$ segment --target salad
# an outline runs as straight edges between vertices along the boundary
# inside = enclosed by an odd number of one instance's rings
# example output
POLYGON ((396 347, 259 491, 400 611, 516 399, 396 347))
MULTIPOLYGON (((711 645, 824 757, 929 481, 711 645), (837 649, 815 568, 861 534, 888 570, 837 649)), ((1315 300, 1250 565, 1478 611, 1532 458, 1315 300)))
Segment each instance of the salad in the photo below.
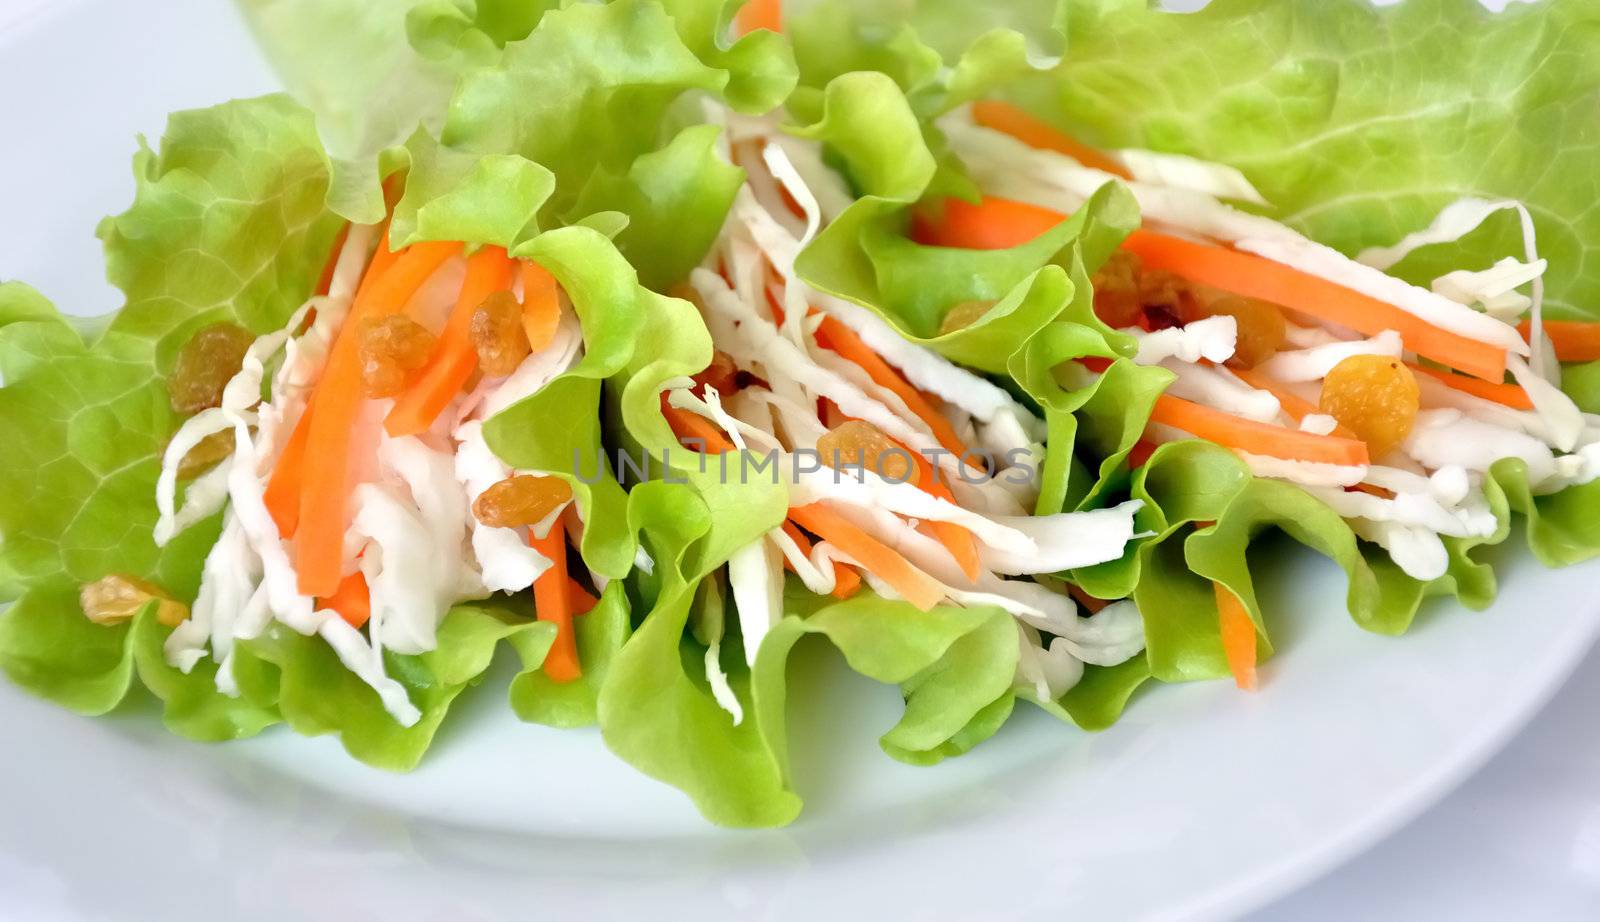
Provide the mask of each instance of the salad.
POLYGON ((808 634, 826 637, 856 672, 900 688, 906 709, 880 741, 890 757, 929 766, 993 737, 1022 703, 1088 732, 1110 727, 1146 684, 1225 678, 1270 695, 1271 611, 1257 601, 1258 537, 1275 530, 1333 560, 1348 576, 1347 610, 1363 629, 1402 634, 1431 595, 1485 607, 1497 588, 1480 549, 1506 542, 1518 517, 1535 556, 1559 566, 1600 554, 1600 324, 1587 320, 1589 211, 1544 175, 1593 171, 1593 141, 1551 112, 1582 107, 1600 81, 1570 37, 1592 15, 1570 0, 1494 15, 1447 0, 1411 0, 1396 9, 1241 0, 1183 16, 1117 0, 1006 3, 682 0, 518 4, 245 0, 242 5, 291 92, 174 115, 157 149, 140 144, 134 204, 98 230, 124 309, 100 322, 70 317, 21 281, 0 284, 0 427, 15 447, 0 517, 0 667, 21 687, 86 715, 117 709, 137 681, 158 698, 171 731, 202 742, 249 738, 280 722, 302 735, 334 734, 355 759, 393 771, 418 765, 458 696, 479 683, 502 644, 518 657, 507 703, 525 722, 594 727, 617 757, 685 792, 714 823, 779 826, 799 815, 784 726, 789 652, 808 634), (1451 78, 1478 60, 1515 61, 1490 88, 1451 78), (1511 126, 1543 150, 1537 167, 1499 142, 1511 126), (1358 51, 1371 66, 1345 80, 1320 68, 1358 51))

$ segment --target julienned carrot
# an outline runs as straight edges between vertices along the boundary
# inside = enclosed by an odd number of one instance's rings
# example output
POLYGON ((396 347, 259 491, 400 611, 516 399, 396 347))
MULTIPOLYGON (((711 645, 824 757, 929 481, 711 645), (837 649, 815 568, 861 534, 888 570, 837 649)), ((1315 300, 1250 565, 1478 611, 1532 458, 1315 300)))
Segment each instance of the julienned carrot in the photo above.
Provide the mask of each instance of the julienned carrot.
POLYGON ((336 236, 319 278, 315 291, 317 295, 327 295, 331 289, 331 282, 350 230, 350 225, 348 221, 340 230, 336 236))
POLYGON ((342 579, 334 593, 320 601, 319 607, 331 609, 339 614, 341 618, 353 628, 360 629, 370 620, 370 590, 362 573, 356 572, 342 579))
POLYGON ((399 311, 416 290, 447 260, 461 251, 460 243, 424 242, 408 248, 374 281, 364 283, 335 342, 317 387, 305 455, 309 463, 304 466, 296 544, 296 568, 302 595, 328 596, 337 589, 349 498, 350 440, 363 395, 357 330, 364 319, 399 311))
MULTIPOLYGON (((1309 415, 1322 413, 1320 408, 1291 391, 1283 383, 1270 378, 1254 369, 1239 369, 1232 368, 1228 370, 1250 387, 1270 393, 1277 399, 1284 412, 1298 423, 1309 415)), ((1332 433, 1341 437, 1352 439, 1356 438, 1354 432, 1338 423, 1332 433)))
POLYGON ((462 287, 439 338, 435 351, 417 377, 396 400, 384 423, 387 433, 393 437, 415 435, 428 430, 444 409, 470 378, 478 363, 477 354, 470 337, 471 320, 479 305, 492 293, 510 288, 514 265, 502 247, 485 245, 469 257, 462 287))
POLYGON ((560 300, 558 282, 547 270, 530 261, 522 263, 521 274, 523 293, 523 324, 532 352, 539 352, 546 348, 555 337, 560 321, 560 300))
MULTIPOLYGON (((1600 360, 1600 323, 1543 320, 1542 327, 1545 335, 1552 343, 1558 360, 1565 362, 1583 362, 1600 360)), ((1531 332, 1531 322, 1523 321, 1517 327, 1526 341, 1531 332)))
POLYGON ((814 503, 790 509, 790 516, 796 523, 829 542, 858 563, 868 572, 884 580, 905 599, 920 610, 927 611, 941 603, 945 597, 945 589, 898 553, 823 504, 814 503))
POLYGON ((1491 382, 1409 362, 1407 366, 1414 372, 1426 375, 1456 390, 1516 409, 1533 410, 1533 404, 1527 392, 1519 385, 1491 382))
POLYGON ((1130 470, 1135 470, 1147 463, 1159 445, 1144 439, 1139 439, 1131 448, 1126 460, 1127 465, 1130 470))
POLYGON ((668 405, 663 398, 662 411, 674 433, 680 440, 699 443, 700 454, 720 454, 734 450, 735 446, 718 427, 700 415, 668 405))
POLYGON ((951 423, 914 387, 894 368, 862 341, 856 332, 830 316, 824 315, 816 333, 820 344, 862 368, 873 382, 899 396, 910 411, 926 424, 940 445, 973 468, 971 451, 960 439, 951 423))
POLYGON ((572 611, 575 616, 588 614, 599 603, 599 599, 569 575, 567 582, 567 594, 571 604, 572 611))
MULTIPOLYGON (((298 528, 305 452, 315 401, 313 397, 304 411, 272 472, 265 490, 265 503, 278 528, 281 537, 291 538, 298 528)), ((357 301, 394 262, 397 256, 389 247, 389 235, 387 225, 382 233, 358 287, 356 297, 357 301)), ((331 284, 332 267, 336 265, 345 235, 341 234, 325 272, 327 284, 331 284)), ((384 185, 386 200, 390 199, 398 182, 392 177, 384 185)), ((327 285, 319 285, 319 293, 326 293, 327 285)))
POLYGON ((1220 583, 1214 583, 1214 593, 1219 613, 1219 625, 1222 643, 1227 662, 1239 688, 1245 690, 1255 690, 1257 686, 1257 634, 1254 624, 1241 601, 1228 589, 1220 583))
MULTIPOLYGON (((922 526, 926 532, 948 550, 969 580, 977 581, 981 571, 980 553, 976 539, 970 530, 951 522, 928 520, 922 526)), ((927 459, 901 445, 917 466, 918 479, 917 484, 920 489, 936 498, 955 503, 954 496, 927 459)))
POLYGON ((1078 585, 1068 582, 1066 586, 1068 594, 1086 610, 1092 614, 1097 613, 1111 604, 1108 600, 1103 600, 1089 594, 1078 585))
MULTIPOLYGON (((835 598, 848 599, 859 591, 861 584, 861 577, 854 569, 842 563, 834 562, 833 567, 835 579, 835 586, 831 594, 835 598)), ((783 531, 798 547, 802 555, 809 556, 812 550, 812 543, 793 521, 786 519, 782 525, 783 531)), ((785 558, 785 568, 794 571, 794 566, 785 558)))
POLYGON ((390 248, 389 228, 385 226, 357 288, 355 301, 359 301, 394 264, 399 258, 400 254, 390 248))
POLYGON ((1285 459, 1348 466, 1363 466, 1370 463, 1367 447, 1364 442, 1332 435, 1319 435, 1245 419, 1163 393, 1157 400, 1149 421, 1176 428, 1202 439, 1253 454, 1285 459))
POLYGON ((1123 165, 1104 153, 1081 143, 1055 128, 1011 104, 990 100, 974 102, 971 107, 972 117, 977 124, 1012 136, 1032 147, 1054 151, 1070 157, 1086 167, 1100 170, 1129 180, 1133 176, 1123 165))
POLYGON ((1046 208, 1014 200, 985 196, 976 204, 955 198, 946 198, 941 204, 916 210, 911 231, 912 239, 925 246, 982 250, 1009 249, 1029 242, 1049 231, 1066 219, 1064 215, 1046 208))
POLYGON ((782 33, 782 0, 751 0, 739 9, 735 18, 735 32, 741 36, 760 29, 764 29, 777 33, 782 33))
POLYGON ((536 617, 541 621, 554 623, 557 633, 543 664, 546 675, 555 682, 570 682, 582 676, 575 636, 573 605, 568 593, 571 584, 566 565, 567 555, 564 524, 558 519, 543 539, 530 536, 529 544, 553 564, 533 584, 536 617))
POLYGON ((264 503, 282 538, 292 538, 299 523, 301 484, 304 468, 306 445, 309 436, 312 405, 308 404, 286 442, 264 491, 264 503))
POLYGON ((1190 281, 1285 306, 1293 311, 1372 335, 1388 330, 1396 330, 1409 350, 1456 369, 1493 382, 1503 381, 1507 360, 1506 349, 1434 326, 1396 306, 1264 258, 1216 245, 1191 241, 1140 229, 1129 236, 1123 247, 1141 258, 1145 269, 1170 271, 1190 281))

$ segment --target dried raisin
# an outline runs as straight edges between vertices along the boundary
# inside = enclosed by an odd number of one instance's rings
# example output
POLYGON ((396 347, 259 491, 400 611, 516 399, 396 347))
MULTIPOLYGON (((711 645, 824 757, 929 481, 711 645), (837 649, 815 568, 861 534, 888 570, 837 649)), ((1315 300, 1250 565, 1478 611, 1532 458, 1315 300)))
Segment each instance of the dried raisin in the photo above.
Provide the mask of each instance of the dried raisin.
POLYGON ((499 291, 488 296, 476 309, 470 322, 470 337, 478 356, 480 369, 489 377, 503 377, 511 374, 530 353, 530 345, 522 321, 522 306, 509 291, 499 291))
POLYGON ((1143 314, 1144 304, 1141 295, 1142 263, 1138 256, 1128 251, 1117 250, 1092 278, 1094 312, 1101 321, 1114 328, 1124 328, 1138 325, 1143 314))
POLYGON ((552 512, 573 498, 570 486, 566 481, 556 477, 530 475, 515 475, 492 485, 478 496, 473 505, 473 513, 482 523, 491 527, 515 528, 534 525, 542 521, 552 512))
POLYGON ((210 434, 194 445, 178 464, 177 475, 180 480, 190 479, 209 469, 230 456, 234 451, 236 444, 235 430, 230 427, 210 434))
POLYGON ((110 574, 95 582, 83 585, 80 590, 80 603, 85 616, 96 624, 111 625, 129 621, 152 601, 157 601, 157 617, 160 623, 169 627, 176 627, 189 617, 188 607, 172 599, 156 586, 139 578, 122 574, 110 574))
POLYGON ((424 327, 402 314, 388 314, 380 316, 364 318, 359 329, 359 349, 365 395, 371 398, 393 397, 403 391, 410 376, 426 364, 435 347, 436 337, 424 327))
POLYGON ((1320 408, 1367 443, 1371 457, 1378 460, 1402 443, 1411 430, 1420 408, 1420 391, 1413 372, 1397 359, 1374 355, 1355 355, 1342 360, 1324 379, 1320 399, 1320 408))
POLYGON ((1186 322, 1211 316, 1232 316, 1237 324, 1237 339, 1234 354, 1225 364, 1234 367, 1253 368, 1270 358, 1281 348, 1286 336, 1286 322, 1282 311, 1277 305, 1259 299, 1224 295, 1203 303, 1197 302, 1191 314, 1184 318, 1186 322))
POLYGON ((226 385, 241 368, 244 356, 255 338, 249 331, 232 322, 220 322, 200 329, 180 350, 172 373, 166 381, 173 409, 178 413, 187 415, 220 405, 226 385))
POLYGON ((873 471, 885 479, 895 482, 908 482, 912 477, 915 463, 911 454, 870 423, 859 420, 847 420, 819 438, 817 448, 822 463, 837 469, 852 468, 873 471))
POLYGON ((1146 326, 1153 330, 1182 325, 1185 317, 1193 316, 1196 311, 1196 295, 1189 282, 1163 269, 1144 273, 1139 278, 1140 295, 1146 326))

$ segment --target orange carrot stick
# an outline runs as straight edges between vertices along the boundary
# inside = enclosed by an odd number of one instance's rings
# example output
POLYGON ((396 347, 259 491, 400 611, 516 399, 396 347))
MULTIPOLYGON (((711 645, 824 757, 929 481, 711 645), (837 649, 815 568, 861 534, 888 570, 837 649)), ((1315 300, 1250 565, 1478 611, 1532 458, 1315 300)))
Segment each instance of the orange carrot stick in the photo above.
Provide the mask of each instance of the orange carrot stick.
POLYGON ((353 628, 360 629, 370 620, 370 590, 364 576, 358 571, 344 578, 339 584, 335 592, 320 601, 318 607, 332 609, 353 628))
POLYGON ((974 102, 970 110, 976 124, 1010 135, 1033 147, 1057 152, 1070 157, 1086 167, 1100 170, 1130 180, 1133 175, 1122 165, 1104 153, 1081 143, 1055 128, 1011 104, 990 100, 974 102))
POLYGON ((1068 594, 1086 610, 1092 614, 1097 613, 1107 607, 1111 602, 1089 595, 1081 586, 1068 582, 1066 586, 1068 594))
POLYGON ((930 403, 928 399, 874 351, 851 329, 832 317, 824 315, 817 331, 819 343, 862 368, 873 382, 897 395, 917 417, 926 423, 939 444, 971 467, 977 467, 969 458, 971 451, 960 439, 951 423, 930 403))
POLYGON ((1174 427, 1202 439, 1254 454, 1286 459, 1349 466, 1360 466, 1369 464, 1368 447, 1361 441, 1330 435, 1319 435, 1245 419, 1163 393, 1158 399, 1149 421, 1174 427))
POLYGON ((825 541, 830 542, 842 552, 861 564, 867 571, 883 579, 906 600, 921 610, 930 610, 945 599, 945 591, 938 583, 913 565, 901 555, 823 504, 814 503, 790 509, 790 518, 825 541))
POLYGON ((542 666, 546 675, 555 682, 570 682, 582 675, 575 636, 573 604, 568 594, 571 581, 568 575, 564 524, 558 519, 544 538, 529 537, 530 546, 551 561, 552 565, 533 584, 537 620, 554 623, 558 632, 542 666))
POLYGON ((983 250, 1006 249, 1027 243, 1047 232, 1067 218, 1062 214, 1039 206, 1007 199, 986 196, 977 204, 954 198, 946 198, 940 205, 919 210, 914 214, 911 232, 912 239, 925 246, 983 250))
POLYGON ((427 430, 470 378, 478 363, 470 332, 472 318, 478 307, 491 293, 509 288, 514 265, 503 248, 485 245, 469 257, 464 281, 432 356, 417 377, 396 400, 384 423, 387 433, 392 437, 415 435, 427 430))
POLYGON ((532 352, 539 352, 546 348, 555 337, 560 321, 560 302, 557 282, 549 272, 531 261, 522 263, 521 276, 523 291, 523 324, 532 352))
MULTIPOLYGON (((1320 408, 1291 391, 1283 383, 1270 378, 1255 369, 1242 369, 1230 368, 1228 370, 1250 387, 1270 393, 1277 399, 1283 411, 1298 423, 1309 415, 1322 413, 1320 408)), ((1355 433, 1341 424, 1337 424, 1333 434, 1344 438, 1355 439, 1355 433)))
POLYGON ((448 259, 461 251, 460 243, 422 242, 409 248, 375 281, 365 281, 334 344, 322 377, 317 386, 305 457, 315 462, 305 465, 295 552, 300 592, 310 596, 329 596, 337 589, 349 498, 350 436, 363 396, 357 331, 364 319, 399 311, 414 292, 448 259))
MULTIPOLYGON (((1545 335, 1552 343, 1558 360, 1565 362, 1584 362, 1600 360, 1600 324, 1585 322, 1543 320, 1542 327, 1545 335)), ((1526 341, 1531 335, 1531 322, 1523 321, 1517 327, 1526 341)))
POLYGON ((1531 399, 1521 385, 1491 382, 1413 363, 1407 362, 1407 366, 1414 372, 1426 375, 1456 390, 1516 409, 1529 410, 1534 408, 1531 399))
POLYGON ((569 575, 567 582, 567 596, 571 603, 574 616, 588 614, 599 603, 598 598, 591 593, 569 575))
MULTIPOLYGON (((976 539, 970 530, 951 522, 928 520, 922 526, 928 535, 938 541, 949 551, 969 580, 976 581, 981 573, 980 553, 976 539)), ((955 499, 948 486, 940 477, 931 463, 921 455, 896 442, 916 463, 918 477, 917 484, 920 489, 936 498, 955 503, 955 499)))
POLYGON ((336 236, 329 254, 325 263, 315 290, 317 295, 327 295, 331 288, 331 282, 336 270, 337 264, 350 230, 350 225, 348 221, 340 230, 336 236))
POLYGON ((1245 690, 1255 690, 1257 686, 1257 633, 1246 609, 1237 597, 1222 584, 1214 582, 1214 592, 1219 613, 1219 626, 1225 656, 1239 688, 1245 690))
POLYGON ((735 17, 735 33, 742 36, 759 29, 764 29, 777 33, 782 33, 782 0, 751 0, 739 9, 735 17))
POLYGON ((718 427, 700 415, 667 405, 663 398, 662 411, 674 433, 682 441, 693 441, 701 443, 702 454, 719 454, 734 450, 735 446, 718 427))
MULTIPOLYGON (((834 562, 835 586, 831 594, 835 598, 848 599, 859 590, 862 582, 859 574, 851 567, 842 563, 834 562)), ((802 555, 809 556, 813 546, 811 541, 792 520, 786 519, 782 525, 783 531, 796 543, 802 555)), ((795 573, 793 565, 785 558, 785 568, 795 573)))
POLYGON ((355 300, 359 302, 364 294, 368 294, 379 278, 385 275, 398 259, 400 254, 390 248, 389 228, 385 226, 356 291, 355 300))
POLYGON ((1238 294, 1280 304, 1296 312, 1373 335, 1389 329, 1399 332, 1407 349, 1464 372, 1494 382, 1503 381, 1507 359, 1505 349, 1440 328, 1390 304, 1267 259, 1214 245, 1141 230, 1133 232, 1123 246, 1142 259, 1145 269, 1170 271, 1188 280, 1238 294))
MULTIPOLYGON (((283 538, 292 537, 298 526, 305 449, 315 400, 308 403, 272 473, 265 491, 265 503, 283 538)), ((397 257, 389 247, 389 233, 386 225, 358 287, 356 298, 369 289, 377 277, 387 271, 397 257)), ((325 284, 319 282, 319 292, 325 294, 346 235, 342 233, 325 270, 325 284)), ((392 205, 398 181, 392 176, 384 185, 386 199, 392 205)))
POLYGON ((264 492, 264 502, 278 529, 280 537, 291 538, 299 525, 300 499, 307 441, 309 436, 312 405, 308 404, 293 430, 273 470, 264 492))

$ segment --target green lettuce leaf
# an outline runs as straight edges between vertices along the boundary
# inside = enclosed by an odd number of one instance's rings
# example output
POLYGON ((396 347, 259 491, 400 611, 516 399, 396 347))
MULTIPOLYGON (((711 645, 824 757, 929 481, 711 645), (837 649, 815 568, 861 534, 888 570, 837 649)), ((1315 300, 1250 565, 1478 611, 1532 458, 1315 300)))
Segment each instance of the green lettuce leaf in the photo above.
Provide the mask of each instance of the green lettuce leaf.
POLYGON ((172 411, 163 379, 182 343, 202 325, 229 319, 260 333, 279 328, 312 290, 339 223, 323 208, 331 171, 308 113, 284 96, 269 96, 173 115, 158 153, 142 146, 135 158, 136 197, 129 210, 102 223, 109 278, 126 294, 126 306, 113 319, 90 326, 67 320, 37 293, 15 282, 0 286, 0 432, 12 446, 0 467, 0 489, 9 499, 0 509, 0 595, 16 602, 0 615, 0 666, 19 686, 85 714, 105 713, 122 701, 136 673, 164 702, 167 724, 176 732, 203 740, 249 735, 275 719, 270 709, 215 692, 212 664, 203 663, 187 676, 166 668, 158 649, 167 632, 148 618, 108 628, 90 623, 79 610, 77 588, 111 572, 143 577, 179 599, 193 599, 205 554, 217 536, 217 521, 200 524, 161 549, 152 542, 159 454, 181 421, 172 411))
POLYGON ((554 638, 554 627, 543 623, 510 639, 525 667, 512 681, 509 693, 511 707, 521 720, 562 728, 594 725, 598 721, 597 706, 599 692, 612 663, 630 636, 632 627, 628 601, 623 582, 614 580, 607 588, 593 610, 575 618, 575 635, 583 674, 578 680, 562 683, 551 681, 540 668, 554 638))
POLYGON ((895 0, 821 0, 793 5, 786 13, 786 30, 794 43, 801 85, 790 105, 794 111, 811 111, 818 91, 843 74, 871 71, 888 76, 907 96, 916 112, 925 117, 933 117, 1051 65, 1060 39, 1043 26, 1048 20, 1048 6, 1034 2, 987 4, 950 0, 909 4, 895 0))
MULTIPOLYGON (((711 821, 730 826, 769 826, 790 823, 801 807, 790 776, 785 720, 788 656, 795 643, 808 634, 822 634, 839 649, 852 669, 878 681, 906 685, 908 698, 905 716, 882 737, 885 751, 910 761, 927 762, 963 750, 994 731, 1009 711, 1008 688, 1014 674, 1017 651, 1016 628, 1009 615, 996 609, 941 607, 929 612, 866 594, 779 621, 764 639, 752 670, 743 669, 742 656, 730 673, 730 683, 742 705, 745 719, 737 725, 714 701, 702 678, 703 647, 685 633, 697 583, 719 560, 704 554, 715 511, 690 486, 654 481, 634 488, 629 507, 655 556, 659 592, 647 617, 615 660, 599 697, 600 730, 610 748, 640 771, 682 789, 711 821)), ((737 646, 725 640, 725 654, 737 646)))
MULTIPOLYGON (((1145 147, 1197 156, 1239 167, 1273 205, 1272 214, 1315 239, 1349 253, 1391 242, 1426 225, 1443 206, 1463 196, 1526 201, 1535 218, 1543 257, 1550 259, 1546 304, 1554 314, 1591 319, 1600 300, 1600 217, 1576 194, 1600 168, 1600 139, 1594 135, 1592 98, 1600 91, 1600 61, 1590 51, 1600 9, 1584 0, 1551 0, 1490 13, 1474 0, 1413 0, 1380 9, 1360 0, 1286 4, 1272 0, 1223 0, 1194 15, 1152 11, 1143 0, 1064 0, 1062 11, 1069 49, 1050 78, 1019 82, 1007 90, 1014 98, 1090 143, 1106 147, 1145 147)), ((1425 281, 1454 268, 1481 268, 1522 248, 1515 220, 1497 221, 1452 250, 1451 265, 1417 265, 1410 274, 1425 281)))
POLYGON ((518 635, 549 628, 521 616, 490 607, 459 606, 451 610, 439 627, 437 650, 418 655, 402 655, 384 651, 385 672, 404 687, 412 703, 422 712, 421 720, 410 728, 401 726, 384 708, 376 692, 342 664, 335 652, 320 636, 303 636, 281 624, 273 624, 260 638, 241 642, 236 651, 236 676, 243 700, 279 710, 290 728, 305 736, 337 734, 346 751, 364 763, 389 771, 408 771, 418 765, 454 700, 467 688, 479 682, 501 640, 516 643, 518 635))
POLYGON ((1154 536, 1122 565, 1121 584, 1134 584, 1133 596, 1145 618, 1148 662, 1153 676, 1166 682, 1214 678, 1229 675, 1221 644, 1212 582, 1221 583, 1241 599, 1256 625, 1263 657, 1271 653, 1271 639, 1255 596, 1248 551, 1262 533, 1275 529, 1336 562, 1349 580, 1345 605, 1358 625, 1375 632, 1394 635, 1407 630, 1424 598, 1447 593, 1469 608, 1480 609, 1491 603, 1496 585, 1490 570, 1470 557, 1473 548, 1501 543, 1509 533, 1507 499, 1495 480, 1489 481, 1488 498, 1502 526, 1494 536, 1476 540, 1450 539, 1451 563, 1446 575, 1425 584, 1402 573, 1379 547, 1359 541, 1341 517, 1299 488, 1284 482, 1252 477, 1244 464, 1228 450, 1202 441, 1163 444, 1133 476, 1131 495, 1146 502, 1137 524, 1154 536))

